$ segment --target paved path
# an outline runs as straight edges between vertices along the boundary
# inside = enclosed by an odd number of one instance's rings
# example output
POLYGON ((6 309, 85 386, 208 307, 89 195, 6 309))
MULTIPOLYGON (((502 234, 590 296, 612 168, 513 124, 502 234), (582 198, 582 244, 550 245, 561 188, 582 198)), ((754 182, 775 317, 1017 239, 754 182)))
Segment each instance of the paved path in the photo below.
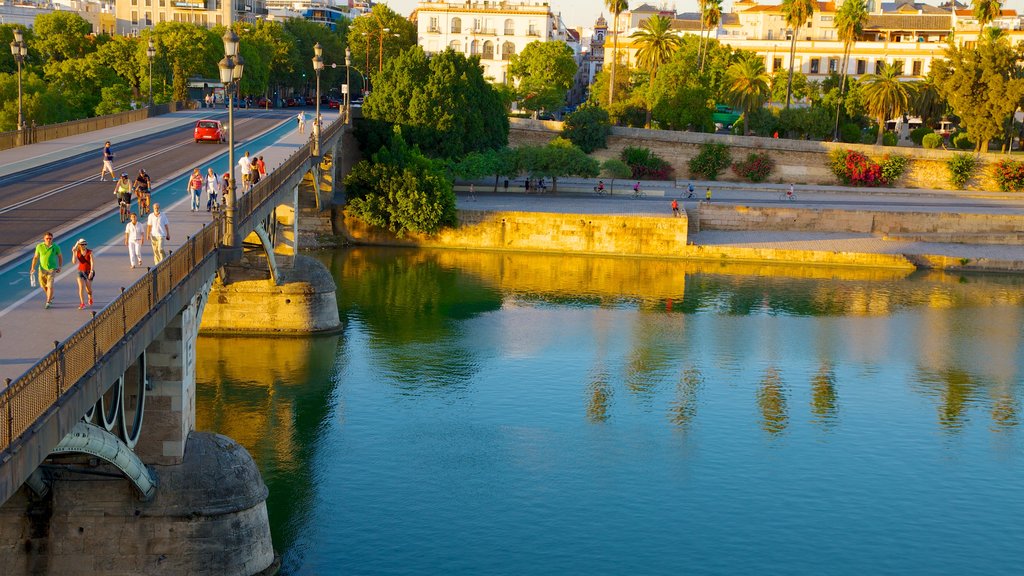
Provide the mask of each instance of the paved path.
MULTIPOLYGON (((44 296, 40 289, 24 290, 28 285, 28 266, 24 267, 17 290, 28 293, 0 311, 0 390, 4 387, 3 378, 17 378, 54 347, 54 341, 62 341, 79 329, 91 316, 91 312, 100 310, 116 298, 122 287, 128 287, 145 273, 145 268, 132 269, 128 260, 127 249, 123 244, 123 226, 117 223, 117 213, 108 209, 89 215, 87 219, 112 218, 117 226, 116 235, 97 236, 85 233, 96 262, 96 279, 94 283, 94 307, 80 311, 76 285, 77 271, 70 263, 70 254, 75 237, 64 238, 60 243, 65 259, 65 265, 56 282, 54 308, 43 310, 44 296)), ((181 191, 164 199, 157 199, 170 220, 171 241, 164 246, 174 251, 189 236, 195 233, 211 220, 210 214, 204 211, 192 213, 184 191, 183 172, 180 186, 169 182, 170 189, 181 191)), ((279 128, 283 133, 261 147, 238 146, 236 154, 241 155, 248 148, 253 155, 263 155, 269 172, 279 165, 305 143, 309 133, 300 135, 288 118, 279 128)), ((153 264, 151 247, 147 241, 143 250, 144 264, 149 267, 153 264)), ((220 174, 226 169, 226 161, 222 160, 219 168, 217 162, 211 163, 220 174)), ((325 122, 332 122, 337 114, 325 114, 325 122)))

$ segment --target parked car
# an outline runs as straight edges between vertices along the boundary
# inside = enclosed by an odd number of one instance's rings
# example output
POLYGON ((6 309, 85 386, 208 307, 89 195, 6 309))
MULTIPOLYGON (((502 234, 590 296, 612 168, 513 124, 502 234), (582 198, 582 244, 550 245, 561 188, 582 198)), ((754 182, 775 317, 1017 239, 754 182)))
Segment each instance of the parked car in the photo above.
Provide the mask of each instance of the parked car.
POLYGON ((269 99, 265 97, 260 97, 256 102, 256 106, 260 108, 268 108, 272 106, 272 105, 269 99))
POLYGON ((740 118, 740 113, 735 111, 727 105, 717 104, 712 115, 712 120, 716 126, 720 125, 726 128, 730 127, 740 118))
POLYGON ((287 107, 292 107, 297 106, 296 99, 292 97, 288 97, 284 99, 284 106, 287 107))
POLYGON ((208 119, 202 119, 196 122, 194 130, 194 139, 196 143, 204 141, 211 141, 219 143, 224 142, 226 136, 220 121, 208 119))
POLYGON ((329 98, 326 102, 327 107, 333 109, 339 109, 341 104, 342 103, 338 100, 333 98, 329 98))

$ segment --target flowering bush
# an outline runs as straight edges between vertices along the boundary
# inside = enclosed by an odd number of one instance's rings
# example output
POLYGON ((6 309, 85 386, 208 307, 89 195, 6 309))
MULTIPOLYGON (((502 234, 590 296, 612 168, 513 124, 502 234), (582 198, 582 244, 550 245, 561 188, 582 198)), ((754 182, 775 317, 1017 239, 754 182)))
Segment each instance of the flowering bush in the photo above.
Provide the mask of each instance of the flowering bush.
POLYGON ((974 171, 981 163, 981 159, 969 153, 954 154, 947 162, 947 166, 950 174, 950 181, 952 185, 959 189, 964 188, 972 177, 974 171))
POLYGON ((1011 191, 1019 191, 1024 189, 1024 161, 1001 160, 994 165, 993 175, 1001 190, 1006 192, 1011 191))
POLYGON ((774 162, 771 157, 764 153, 752 153, 748 155, 746 160, 734 163, 732 167, 735 174, 752 182, 763 182, 768 178, 774 168, 774 162))
POLYGON ((906 156, 896 155, 886 155, 880 164, 872 160, 865 154, 851 150, 833 149, 829 155, 829 167, 840 182, 844 184, 858 186, 881 186, 895 183, 905 172, 910 161, 906 156))
POLYGON ((716 180, 719 174, 731 165, 731 155, 728 146, 724 144, 706 143, 701 146, 700 152, 695 156, 689 160, 689 168, 691 176, 705 178, 711 180, 716 180))

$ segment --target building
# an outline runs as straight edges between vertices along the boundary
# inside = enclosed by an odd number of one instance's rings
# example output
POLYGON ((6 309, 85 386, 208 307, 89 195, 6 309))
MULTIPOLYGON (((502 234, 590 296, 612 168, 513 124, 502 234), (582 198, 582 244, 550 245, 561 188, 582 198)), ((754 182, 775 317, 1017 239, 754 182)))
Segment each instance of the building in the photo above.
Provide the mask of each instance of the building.
POLYGON ((337 26, 341 21, 346 19, 350 20, 369 12, 372 8, 372 2, 356 2, 352 0, 265 0, 268 20, 283 20, 293 18, 302 18, 322 24, 332 30, 336 30, 337 26))
POLYGON ((418 44, 428 53, 438 53, 449 48, 467 55, 476 55, 480 57, 485 76, 496 82, 508 83, 507 67, 512 56, 521 52, 530 42, 556 40, 570 43, 570 36, 560 16, 552 13, 547 2, 536 0, 459 0, 453 1, 438 0, 434 1, 420 1, 414 14, 417 25, 418 44))
MULTIPOLYGON (((34 3, 26 1, 20 1, 16 2, 9 0, 0 0, 0 24, 17 24, 28 28, 32 27, 36 16, 40 14, 47 14, 52 12, 59 8, 47 2, 34 3)), ((2 47, 6 50, 6 46, 2 47)))
POLYGON ((117 35, 134 35, 161 22, 186 22, 208 27, 227 24, 228 20, 239 21, 249 21, 266 14, 265 0, 115 0, 117 35))

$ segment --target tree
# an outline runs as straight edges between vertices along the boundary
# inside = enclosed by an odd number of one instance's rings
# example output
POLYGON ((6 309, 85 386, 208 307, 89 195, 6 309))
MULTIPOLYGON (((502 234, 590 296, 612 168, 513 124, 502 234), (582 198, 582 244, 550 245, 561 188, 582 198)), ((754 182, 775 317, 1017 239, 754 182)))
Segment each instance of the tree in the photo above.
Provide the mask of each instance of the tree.
POLYGON ((182 22, 161 22, 154 27, 156 49, 170 65, 173 76, 173 98, 182 101, 189 99, 187 81, 192 76, 218 77, 217 64, 223 56, 223 45, 221 39, 212 31, 182 22))
POLYGON ((312 60, 314 56, 314 47, 318 42, 321 46, 326 66, 321 73, 321 86, 331 86, 339 84, 344 72, 344 68, 330 68, 331 63, 344 63, 344 48, 341 36, 321 24, 300 18, 286 19, 283 25, 284 31, 292 38, 295 45, 293 71, 285 84, 298 88, 305 94, 313 94, 315 86, 315 75, 312 68, 312 60))
MULTIPOLYGON (((707 27, 708 43, 710 43, 711 32, 716 29, 721 21, 722 11, 722 0, 704 0, 704 8, 702 12, 702 20, 701 24, 702 30, 707 27)), ((701 55, 700 64, 700 71, 703 72, 705 60, 707 54, 707 50, 703 50, 701 55)))
POLYGON ((35 41, 35 46, 45 61, 60 61, 82 57, 96 49, 90 37, 93 28, 90 23, 76 13, 69 11, 57 11, 46 14, 39 14, 34 21, 35 41))
POLYGON ((938 93, 949 103, 960 118, 962 126, 967 129, 978 150, 987 150, 989 140, 1000 135, 1007 117, 1013 113, 1024 96, 1024 79, 1018 78, 1016 72, 1017 54, 1004 38, 986 39, 973 48, 951 46, 945 50, 947 59, 934 61, 932 72, 938 93))
POLYGON ((382 141, 390 137, 390 125, 402 125, 404 138, 429 156, 454 157, 476 150, 496 149, 507 145, 509 122, 499 95, 485 79, 477 57, 466 58, 463 54, 448 50, 428 58, 421 48, 413 47, 387 63, 383 71, 374 81, 374 89, 363 104, 363 117, 371 121, 360 128, 364 142, 375 137, 382 141))
POLYGON ((373 155, 372 162, 364 160, 358 163, 344 180, 349 200, 349 208, 354 215, 372 225, 388 229, 401 236, 408 232, 431 234, 456 223, 456 203, 452 183, 437 165, 405 142, 400 128, 396 126, 388 147, 383 148, 373 155))
POLYGON ((790 107, 792 92, 792 85, 794 69, 796 42, 800 30, 809 19, 813 16, 814 4, 814 0, 784 0, 782 6, 782 11, 787 25, 791 31, 791 43, 789 67, 789 80, 787 86, 786 108, 790 107))
POLYGON ((634 89, 633 77, 635 76, 635 70, 627 65, 619 69, 614 86, 610 85, 611 77, 610 68, 606 68, 597 74, 590 90, 590 102, 603 108, 607 111, 612 123, 616 125, 642 126, 644 121, 643 102, 642 98, 634 89), (603 95, 614 87, 614 97, 610 106, 603 95), (639 109, 639 119, 634 123, 633 119, 639 109))
MULTIPOLYGON (((736 63, 729 67, 727 74, 732 104, 743 109, 745 119, 749 117, 751 111, 760 107, 767 99, 769 92, 769 77, 765 70, 763 62, 757 58, 750 58, 736 63)), ((748 122, 745 121, 745 134, 749 135, 751 130, 748 122)))
POLYGON ((518 86, 518 95, 524 108, 531 111, 546 110, 556 110, 564 104, 566 93, 572 86, 577 67, 572 50, 567 44, 561 41, 551 41, 543 42, 535 41, 528 44, 522 52, 513 56, 507 70, 518 86))
POLYGON ((615 179, 622 179, 632 177, 632 170, 624 161, 614 158, 605 161, 601 166, 601 170, 600 175, 610 179, 609 190, 609 194, 614 194, 614 183, 615 179))
POLYGON ((628 0, 605 0, 605 5, 613 15, 613 50, 611 56, 612 63, 611 70, 610 81, 608 89, 608 106, 611 107, 613 101, 616 72, 618 61, 618 23, 620 14, 628 9, 628 0))
POLYGON ((557 137, 545 146, 525 146, 517 149, 520 167, 532 176, 547 177, 552 178, 552 192, 557 194, 557 178, 561 176, 578 176, 586 178, 596 177, 599 173, 600 165, 598 161, 588 156, 580 149, 564 138, 557 137))
POLYGON ((984 28, 1001 15, 1001 0, 972 0, 973 8, 973 14, 978 20, 980 28, 984 28))
MULTIPOLYGON (((385 4, 375 4, 369 14, 354 19, 347 32, 346 41, 351 53, 352 65, 370 78, 376 79, 376 75, 386 63, 417 44, 417 27, 407 19, 394 11, 385 4)), ((371 87, 377 89, 372 80, 371 87)))
MULTIPOLYGON (((866 0, 845 0, 835 17, 834 23, 839 40, 843 42, 844 47, 841 72, 840 98, 845 91, 850 54, 867 20, 867 11, 866 0)), ((838 140, 839 121, 841 106, 837 108, 835 127, 835 135, 838 140)))
POLYGON ((584 105, 568 116, 563 125, 562 135, 588 154, 599 148, 606 148, 607 138, 611 131, 610 124, 610 118, 606 110, 596 105, 584 105))
POLYGON ((0 74, 9 73, 16 73, 17 67, 15 60, 9 49, 10 44, 14 38, 14 29, 20 30, 29 49, 28 60, 39 61, 38 52, 34 50, 35 46, 34 34, 32 29, 19 24, 0 24, 0 64, 0 74))
POLYGON ((140 98, 141 81, 148 73, 139 60, 140 53, 145 58, 145 47, 140 51, 140 40, 136 37, 116 36, 99 46, 96 55, 100 62, 115 72, 125 83, 129 87, 134 98, 140 98))
MULTIPOLYGON (((671 29, 671 19, 659 15, 655 15, 646 20, 637 31, 631 35, 638 46, 637 53, 637 61, 640 66, 648 71, 650 75, 650 82, 652 86, 657 74, 658 67, 670 60, 675 52, 681 46, 681 39, 671 29)), ((646 125, 650 128, 652 101, 648 98, 647 107, 647 118, 646 125)))
POLYGON ((882 146, 886 120, 904 113, 909 110, 913 87, 899 80, 901 72, 900 66, 884 65, 878 73, 864 76, 861 81, 863 88, 863 93, 867 110, 878 122, 879 126, 876 145, 882 146))
POLYGON ((710 132, 714 130, 713 110, 712 106, 713 100, 710 90, 698 85, 677 85, 674 92, 657 98, 652 113, 652 119, 656 121, 661 129, 680 130, 691 130, 701 132, 710 132))
MULTIPOLYGON (((253 22, 237 23, 234 27, 240 39, 240 46, 250 44, 263 51, 262 58, 268 64, 267 86, 274 86, 291 85, 296 71, 301 64, 297 39, 278 22, 258 19, 253 22)), ((247 63, 247 70, 243 78, 244 83, 248 72, 248 54, 242 54, 247 63)), ((250 93, 259 93, 258 89, 253 89, 250 93)))

